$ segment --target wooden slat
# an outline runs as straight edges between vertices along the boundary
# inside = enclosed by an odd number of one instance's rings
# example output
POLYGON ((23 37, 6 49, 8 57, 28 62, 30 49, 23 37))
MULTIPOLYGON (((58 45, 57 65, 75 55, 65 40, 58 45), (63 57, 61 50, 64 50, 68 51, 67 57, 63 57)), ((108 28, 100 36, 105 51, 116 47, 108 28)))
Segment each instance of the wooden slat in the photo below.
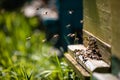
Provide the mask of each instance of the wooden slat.
POLYGON ((82 80, 89 80, 90 79, 90 75, 81 65, 76 62, 76 61, 70 54, 66 53, 65 56, 65 58, 69 65, 73 68, 80 78, 82 78, 82 80))
POLYGON ((107 73, 105 72, 110 72, 109 69, 110 71, 110 66, 102 60, 95 60, 89 59, 85 62, 83 61, 82 56, 79 56, 80 59, 77 61, 83 66, 84 66, 85 69, 92 73, 93 72, 100 72, 105 73, 103 72, 107 73))
POLYGON ((111 74, 106 73, 106 74, 101 73, 103 74, 99 73, 93 73, 93 75, 92 80, 119 80, 117 77, 111 74))
MULTIPOLYGON (((105 62, 102 60, 90 59, 90 58, 85 62, 82 57, 84 55, 80 55, 79 58, 78 60, 77 58, 77 62, 81 64, 87 71, 91 73, 94 72, 110 72, 110 65, 109 65, 105 62)), ((73 53, 75 49, 81 49, 79 50, 84 49, 85 51, 86 48, 82 45, 69 45, 68 48, 70 54, 75 60, 74 54, 75 53, 73 53)))

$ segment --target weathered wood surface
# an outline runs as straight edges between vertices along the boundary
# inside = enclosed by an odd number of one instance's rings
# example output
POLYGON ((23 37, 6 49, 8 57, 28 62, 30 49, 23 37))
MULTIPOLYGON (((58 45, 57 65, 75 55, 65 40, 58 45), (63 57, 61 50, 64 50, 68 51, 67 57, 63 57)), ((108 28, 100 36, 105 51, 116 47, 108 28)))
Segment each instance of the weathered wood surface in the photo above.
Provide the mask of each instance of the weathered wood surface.
MULTIPOLYGON (((97 44, 100 51, 100 53, 102 56, 103 60, 109 64, 110 66, 111 64, 111 54, 112 56, 111 51, 111 45, 110 45, 107 43, 103 41, 91 33, 86 30, 83 30, 83 37, 87 37, 91 36, 95 38, 97 40, 97 44)), ((84 45, 87 45, 87 42, 84 42, 84 45)), ((84 39, 84 41, 85 41, 85 40, 84 39)))
MULTIPOLYGON (((79 58, 78 60, 77 58, 77 62, 81 64, 87 71, 91 73, 94 72, 109 72, 110 66, 111 65, 109 65, 105 62, 103 60, 99 60, 91 59, 90 58, 86 61, 84 61, 82 57, 84 55, 80 55, 79 58)), ((84 49, 85 51, 86 48, 82 45, 69 45, 68 48, 69 52, 74 59, 75 59, 74 54, 75 53, 73 53, 75 49, 81 49, 79 50, 84 49)))
POLYGON ((112 21, 111 20, 112 28, 112 44, 111 42, 112 48, 112 52, 116 57, 120 59, 120 0, 112 0, 110 1, 111 7, 111 11, 112 9, 111 13, 112 21))
POLYGON ((99 73, 93 73, 92 80, 119 80, 117 77, 111 74, 107 74, 109 73, 105 74, 101 73, 103 74, 99 73))
POLYGON ((66 53, 65 56, 65 58, 68 63, 75 71, 79 77, 83 80, 89 80, 90 79, 90 75, 81 65, 76 62, 76 61, 70 54, 66 53))
POLYGON ((97 37, 103 41, 109 44, 111 44, 111 29, 112 31, 111 26, 111 14, 110 3, 109 5, 110 1, 111 0, 83 0, 84 10, 83 8, 84 13, 83 11, 84 15, 84 29, 95 35, 97 37))
POLYGON ((102 60, 96 60, 88 59, 85 63, 84 60, 83 61, 82 56, 79 56, 79 63, 83 65, 88 71, 92 73, 93 72, 100 72, 104 73, 105 72, 109 72, 110 66, 111 65, 109 65, 102 60))

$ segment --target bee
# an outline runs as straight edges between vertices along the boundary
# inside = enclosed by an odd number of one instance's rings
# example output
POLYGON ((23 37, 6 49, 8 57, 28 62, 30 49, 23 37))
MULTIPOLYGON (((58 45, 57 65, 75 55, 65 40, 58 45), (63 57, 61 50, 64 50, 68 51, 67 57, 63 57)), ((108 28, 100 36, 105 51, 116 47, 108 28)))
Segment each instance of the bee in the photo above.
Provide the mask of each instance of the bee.
POLYGON ((69 28, 71 25, 72 24, 69 24, 65 26, 67 27, 65 28, 69 28))
POLYGON ((84 63, 88 60, 87 55, 84 55, 82 56, 83 62, 84 63))
MULTIPOLYGON (((70 37, 71 35, 71 33, 66 36, 70 37)), ((75 48, 75 50, 76 50, 76 49, 75 48)))
POLYGON ((57 34, 53 35, 53 38, 58 38, 59 36, 60 35, 57 34))
POLYGON ((73 12, 75 11, 71 10, 70 9, 69 14, 73 14, 73 12))
POLYGON ((46 42, 46 39, 45 39, 41 41, 43 42, 42 43, 46 42))
POLYGON ((75 35, 76 34, 71 34, 70 38, 71 37, 74 37, 75 35))
MULTIPOLYGON (((75 34, 69 33, 71 34, 66 35, 69 37, 75 37, 75 34)), ((76 37, 76 39, 77 39, 77 38, 76 37)), ((79 39, 79 38, 78 37, 78 39, 79 39)))
POLYGON ((83 23, 85 21, 81 20, 80 19, 80 23, 83 23))
POLYGON ((32 37, 27 37, 26 40, 30 40, 31 38, 32 37))

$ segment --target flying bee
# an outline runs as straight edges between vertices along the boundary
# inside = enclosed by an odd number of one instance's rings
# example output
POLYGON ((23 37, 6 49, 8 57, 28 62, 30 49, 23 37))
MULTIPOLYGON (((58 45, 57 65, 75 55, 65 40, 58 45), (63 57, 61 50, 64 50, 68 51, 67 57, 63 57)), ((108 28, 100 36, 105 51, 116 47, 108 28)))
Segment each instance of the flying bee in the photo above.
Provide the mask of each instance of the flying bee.
POLYGON ((56 34, 52 37, 54 38, 58 38, 59 36, 60 35, 56 34))
POLYGON ((80 19, 80 23, 83 23, 85 21, 81 20, 80 19))
POLYGON ((76 34, 71 34, 70 38, 71 37, 74 37, 75 35, 76 34))
POLYGON ((69 14, 73 14, 73 12, 75 11, 71 10, 70 9, 69 14))
POLYGON ((71 25, 72 24, 69 24, 65 26, 67 27, 65 28, 69 28, 71 25))
POLYGON ((70 37, 71 35, 71 33, 66 36, 70 37))
POLYGON ((41 41, 44 42, 42 43, 46 42, 46 39, 45 39, 41 41))
POLYGON ((71 34, 66 35, 69 37, 75 37, 75 34, 69 33, 71 34))
POLYGON ((30 40, 31 38, 32 37, 27 37, 26 40, 30 40))

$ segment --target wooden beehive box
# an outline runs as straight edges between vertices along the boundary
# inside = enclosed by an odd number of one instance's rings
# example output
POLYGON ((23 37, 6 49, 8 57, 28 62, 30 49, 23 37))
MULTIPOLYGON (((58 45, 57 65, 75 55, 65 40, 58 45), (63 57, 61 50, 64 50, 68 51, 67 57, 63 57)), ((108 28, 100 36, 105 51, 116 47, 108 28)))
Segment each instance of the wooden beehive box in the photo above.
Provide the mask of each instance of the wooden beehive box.
POLYGON ((84 37, 92 36, 93 37, 97 40, 97 44, 100 50, 100 54, 102 55, 102 59, 100 60, 93 59, 89 58, 88 59, 87 61, 84 61, 83 57, 82 59, 83 55, 79 55, 77 59, 76 59, 74 50, 75 52, 76 48, 78 50, 82 50, 80 49, 86 50, 86 47, 87 43, 88 42, 84 41, 84 46, 83 44, 73 45, 68 45, 68 53, 65 54, 66 59, 71 66, 72 64, 73 70, 74 68, 76 72, 79 73, 81 73, 81 75, 79 74, 81 76, 82 74, 85 79, 91 76, 89 75, 94 72, 106 73, 110 72, 111 67, 110 56, 111 52, 110 51, 110 47, 111 49, 110 45, 104 42, 97 38, 93 35, 87 31, 84 30, 84 37))
MULTIPOLYGON (((69 45, 68 48, 68 52, 65 56, 67 60, 73 68, 76 71, 82 74, 83 74, 82 72, 86 73, 87 76, 89 73, 89 78, 91 73, 95 72, 99 72, 104 73, 110 72, 111 66, 111 29, 112 31, 111 26, 111 14, 109 0, 83 0, 83 9, 84 15, 83 13, 84 19, 84 23, 83 23, 84 28, 83 33, 83 38, 91 36, 95 38, 97 42, 98 47, 100 51, 101 56, 102 54, 102 59, 100 60, 93 59, 89 59, 86 61, 85 62, 82 58, 82 55, 80 55, 76 60, 76 57, 74 55, 74 50, 77 49, 82 49, 86 50, 87 42, 84 38, 84 45, 69 45), (77 71, 76 65, 70 60, 72 60, 78 65, 82 68, 78 70, 77 71)), ((85 74, 82 76, 86 77, 85 74)))

